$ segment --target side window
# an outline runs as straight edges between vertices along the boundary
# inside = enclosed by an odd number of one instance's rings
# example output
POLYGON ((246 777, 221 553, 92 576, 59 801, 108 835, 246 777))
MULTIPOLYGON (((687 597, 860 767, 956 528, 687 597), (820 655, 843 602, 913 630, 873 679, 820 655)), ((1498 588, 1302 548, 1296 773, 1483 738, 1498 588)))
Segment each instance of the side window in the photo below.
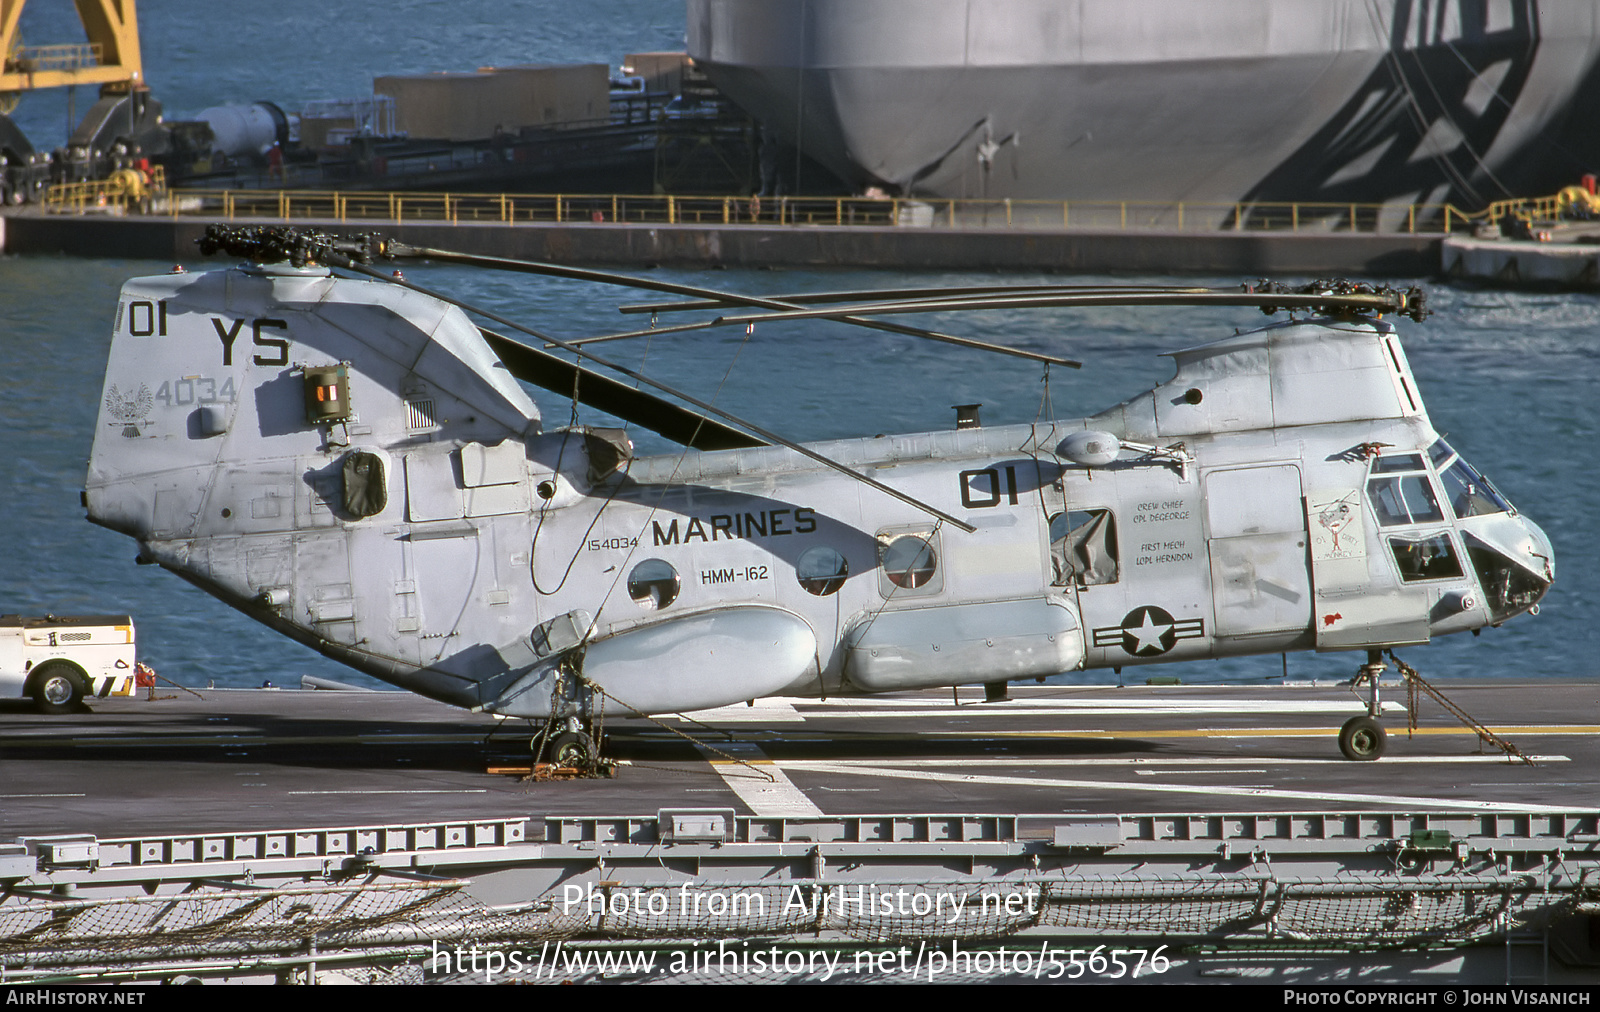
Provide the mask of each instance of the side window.
POLYGON ((847 559, 833 547, 820 545, 809 548, 801 555, 796 564, 796 577, 802 588, 813 595, 826 596, 836 593, 844 584, 849 575, 847 559))
POLYGON ((1119 553, 1117 544, 1114 515, 1107 509, 1071 510, 1056 514, 1050 519, 1051 557, 1053 574, 1052 583, 1057 586, 1088 586, 1117 583, 1119 576, 1119 553))
POLYGON ((630 597, 645 610, 665 609, 675 601, 681 589, 681 582, 678 574, 672 565, 661 559, 648 559, 635 566, 629 575, 627 587, 630 597))
POLYGON ((943 590, 943 573, 937 535, 933 531, 925 529, 887 529, 877 534, 880 575, 880 593, 887 598, 899 598, 912 595, 930 595, 943 590))
POLYGON ((1397 536, 1389 537, 1389 544, 1403 581, 1407 583, 1461 577, 1464 572, 1448 534, 1441 533, 1413 538, 1397 536))

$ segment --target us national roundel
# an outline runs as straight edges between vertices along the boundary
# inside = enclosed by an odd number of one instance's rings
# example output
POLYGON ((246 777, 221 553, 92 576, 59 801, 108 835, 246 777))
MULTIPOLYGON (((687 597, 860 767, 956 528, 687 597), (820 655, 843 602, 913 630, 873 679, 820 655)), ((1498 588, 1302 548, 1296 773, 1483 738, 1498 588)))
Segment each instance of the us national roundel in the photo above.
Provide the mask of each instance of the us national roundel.
POLYGON ((1163 608, 1156 606, 1140 606, 1129 612, 1118 626, 1103 627, 1094 629, 1094 646, 1109 647, 1120 645, 1125 652, 1136 657, 1155 657, 1170 651, 1178 640, 1204 637, 1203 619, 1177 620, 1163 608))
POLYGON ((1123 649, 1135 656, 1155 656, 1169 651, 1176 642, 1176 624, 1172 615, 1163 609, 1155 606, 1143 606, 1128 613, 1121 623, 1123 649))

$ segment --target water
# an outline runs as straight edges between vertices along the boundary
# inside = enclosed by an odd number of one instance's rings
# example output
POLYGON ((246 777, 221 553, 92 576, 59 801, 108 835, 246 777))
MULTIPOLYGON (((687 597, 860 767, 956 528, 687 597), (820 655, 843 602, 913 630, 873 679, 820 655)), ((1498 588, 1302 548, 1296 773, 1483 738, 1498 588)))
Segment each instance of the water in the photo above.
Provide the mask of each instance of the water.
MULTIPOLYGON (((0 536, 0 612, 131 613, 138 624, 142 656, 165 676, 196 685, 296 684, 302 673, 359 681, 361 677, 257 625, 166 572, 133 565, 131 540, 85 523, 78 500, 99 395, 116 289, 127 276, 165 270, 167 263, 12 256, 0 260, 0 432, 9 470, 0 504, 7 522, 0 536)), ((1600 471, 1591 464, 1600 415, 1593 392, 1600 377, 1600 300, 1590 296, 1514 294, 1431 286, 1437 315, 1422 325, 1400 323, 1410 358, 1436 426, 1552 536, 1559 577, 1539 616, 1519 618, 1480 637, 1454 636, 1404 654, 1429 677, 1593 677, 1600 634, 1586 607, 1600 581, 1593 509, 1600 496, 1600 471)), ((764 325, 747 341, 742 331, 668 337, 609 347, 608 354, 793 438, 804 440, 950 427, 953 404, 981 402, 986 425, 1029 422, 1041 412, 1041 369, 1030 363, 831 324, 764 325)), ((1049 387, 1058 417, 1094 413, 1171 375, 1159 352, 1208 340, 1263 320, 1254 310, 1096 309, 923 319, 924 326, 1084 359, 1084 371, 1051 370, 1049 387)), ((408 276, 563 338, 633 328, 639 317, 620 317, 612 307, 634 297, 598 286, 447 268, 408 268, 408 276)), ((762 293, 995 280, 971 275, 834 271, 657 271, 652 277, 762 293)), ((1274 657, 1193 664, 1128 675, 1177 674, 1190 682, 1277 676, 1281 661, 1274 657)), ((1356 655, 1292 655, 1290 675, 1328 679, 1349 676, 1356 655)), ((565 422, 570 405, 539 391, 548 424, 565 422)), ((647 432, 635 435, 641 454, 673 449, 647 432)), ((606 422, 585 408, 581 422, 606 422)), ((1051 279, 1013 275, 1018 283, 1051 279)))
MULTIPOLYGON (((0 484, 0 612, 131 613, 138 623, 142 656, 164 675, 191 684, 295 684, 302 672, 359 682, 362 678, 257 625, 162 570, 132 565, 133 542, 85 523, 78 500, 101 384, 114 297, 125 277, 167 270, 169 264, 121 260, 0 257, 0 440, 7 472, 0 484)), ((1600 301, 1593 297, 1499 293, 1430 286, 1438 315, 1422 326, 1402 323, 1402 333, 1436 426, 1552 536, 1559 577, 1538 618, 1520 618, 1479 638, 1456 636, 1406 654, 1427 676, 1594 677, 1600 630, 1586 610, 1600 580, 1593 513, 1600 500, 1600 469, 1595 468, 1600 301)), ((173 119, 213 104, 271 99, 291 109, 306 99, 366 94, 373 74, 470 68, 495 63, 598 61, 615 66, 626 52, 683 48, 682 0, 592 0, 580 7, 551 0, 407 0, 330 6, 309 0, 221 8, 194 0, 165 0, 140 7, 146 77, 173 119)), ((747 345, 738 332, 667 338, 629 349, 630 361, 796 440, 949 427, 952 404, 982 402, 987 425, 1032 421, 1040 413, 1040 371, 1030 364, 829 324, 763 327, 747 345)), ((918 321, 934 328, 1083 358, 1088 369, 1052 371, 1050 388, 1058 417, 1092 414, 1171 375, 1159 352, 1207 341, 1263 319, 1251 311, 1097 309, 918 321)), ((443 269, 408 270, 409 275, 564 337, 632 328, 640 317, 620 317, 608 308, 630 296, 571 283, 443 269)), ((852 272, 660 272, 654 275, 753 293, 987 281, 973 276, 852 272)), ((54 147, 67 133, 66 94, 27 95, 16 117, 40 147, 54 147)), ((30 44, 81 40, 70 3, 29 4, 22 25, 30 44)), ((1277 657, 1162 668, 1192 681, 1275 676, 1280 662, 1277 657)), ((1296 677, 1348 677, 1353 655, 1291 656, 1296 677)), ((538 397, 551 423, 565 422, 566 406, 543 392, 538 397)), ((642 453, 671 449, 646 433, 636 438, 642 453)), ((93 96, 81 88, 75 112, 82 116, 93 96)))

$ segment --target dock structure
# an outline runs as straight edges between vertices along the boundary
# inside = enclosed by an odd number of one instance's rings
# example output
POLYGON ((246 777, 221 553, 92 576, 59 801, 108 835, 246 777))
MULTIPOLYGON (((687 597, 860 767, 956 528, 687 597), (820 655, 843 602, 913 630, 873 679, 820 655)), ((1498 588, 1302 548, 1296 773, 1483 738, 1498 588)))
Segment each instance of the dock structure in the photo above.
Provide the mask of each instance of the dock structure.
POLYGON ((1451 237, 1441 243, 1441 270, 1446 277, 1499 286, 1575 290, 1600 290, 1600 246, 1592 243, 1521 241, 1509 239, 1475 239, 1451 237))
POLYGON ((7 253, 189 260, 207 225, 223 221, 296 225, 343 233, 377 232, 410 244, 478 254, 565 263, 696 268, 836 267, 905 270, 1013 270, 1062 273, 1216 273, 1235 275, 1351 274, 1372 277, 1419 277, 1436 272, 1444 233, 1241 230, 1182 231, 1175 229, 957 227, 920 228, 891 225, 783 224, 768 222, 617 222, 613 221, 511 222, 463 219, 453 222, 312 217, 243 219, 209 215, 46 215, 29 213, 0 218, 0 249, 7 253))

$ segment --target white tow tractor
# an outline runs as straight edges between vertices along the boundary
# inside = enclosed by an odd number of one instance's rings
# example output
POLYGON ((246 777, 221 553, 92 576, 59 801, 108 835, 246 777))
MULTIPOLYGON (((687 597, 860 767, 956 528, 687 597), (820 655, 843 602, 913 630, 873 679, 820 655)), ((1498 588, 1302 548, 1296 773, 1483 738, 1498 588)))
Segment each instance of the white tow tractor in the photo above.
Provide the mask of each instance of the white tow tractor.
POLYGON ((58 714, 72 711, 84 696, 133 695, 137 682, 134 627, 130 616, 57 616, 31 617, 0 615, 0 698, 32 697, 41 713, 58 714))

